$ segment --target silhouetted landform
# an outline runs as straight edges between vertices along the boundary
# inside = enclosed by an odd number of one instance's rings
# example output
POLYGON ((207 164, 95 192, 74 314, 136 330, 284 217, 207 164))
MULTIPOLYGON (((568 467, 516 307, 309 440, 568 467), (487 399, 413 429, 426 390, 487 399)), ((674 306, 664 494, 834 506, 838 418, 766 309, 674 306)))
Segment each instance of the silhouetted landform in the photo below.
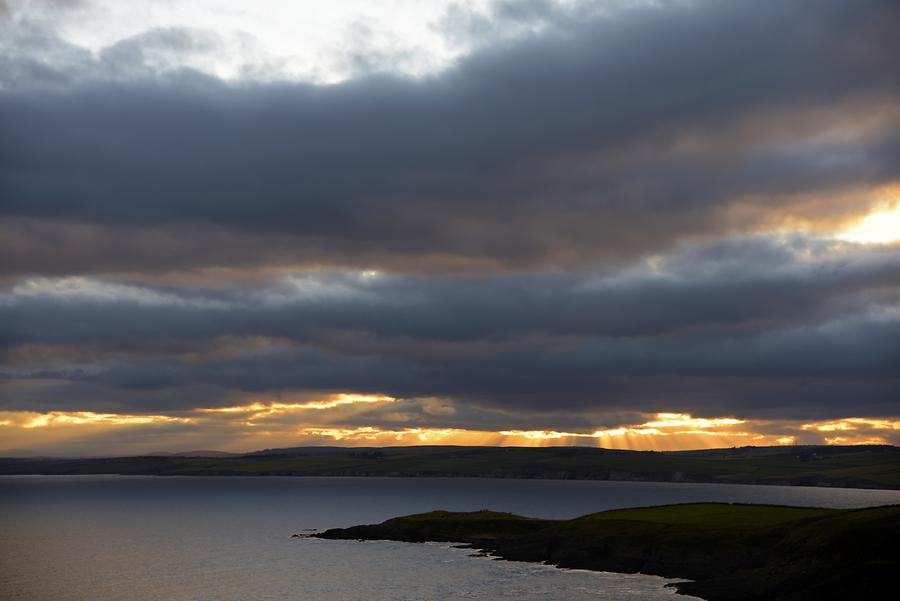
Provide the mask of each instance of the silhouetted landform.
POLYGON ((165 457, 236 457, 241 456, 241 454, 231 453, 213 450, 194 450, 196 451, 176 452, 168 452, 160 451, 147 454, 147 456, 156 457, 156 456, 165 457))
POLYGON ((563 567, 627 573, 641 573, 691 580, 675 584, 679 593, 714 601, 819 601, 894 598, 897 589, 896 569, 900 562, 900 506, 850 510, 728 504, 689 504, 607 511, 570 520, 544 520, 488 511, 466 513, 434 512, 391 519, 381 524, 329 530, 313 536, 330 539, 390 540, 413 542, 437 541, 461 543, 507 560, 542 562, 563 567))
POLYGON ((311 447, 267 450, 238 456, 157 456, 75 459, 32 458, 0 459, 0 474, 89 474, 341 476, 467 477, 522 478, 730 483, 900 489, 900 448, 891 446, 823 446, 755 447, 679 452, 629 451, 579 447, 471 447, 433 446, 372 448, 311 447))

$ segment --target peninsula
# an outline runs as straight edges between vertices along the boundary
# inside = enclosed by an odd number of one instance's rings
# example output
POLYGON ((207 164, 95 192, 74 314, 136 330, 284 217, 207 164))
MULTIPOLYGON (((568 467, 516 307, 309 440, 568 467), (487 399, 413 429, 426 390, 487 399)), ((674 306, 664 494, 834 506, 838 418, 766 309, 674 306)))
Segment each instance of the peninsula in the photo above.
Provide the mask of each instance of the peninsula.
POLYGON ((714 601, 841 601, 852 599, 887 599, 896 594, 896 569, 900 562, 900 506, 847 510, 758 505, 704 503, 612 510, 568 520, 544 520, 488 511, 461 513, 439 511, 391 519, 380 524, 328 530, 314 536, 329 539, 390 540, 413 542, 437 541, 459 543, 506 560, 548 563, 562 567, 626 573, 642 573, 689 580, 675 584, 679 593, 714 601))

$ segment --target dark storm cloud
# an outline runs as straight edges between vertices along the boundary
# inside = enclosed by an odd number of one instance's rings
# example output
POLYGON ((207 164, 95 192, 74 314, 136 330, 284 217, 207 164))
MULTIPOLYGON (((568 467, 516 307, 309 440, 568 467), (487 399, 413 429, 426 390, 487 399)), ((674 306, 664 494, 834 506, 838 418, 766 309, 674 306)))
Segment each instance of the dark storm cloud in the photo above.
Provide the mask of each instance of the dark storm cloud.
MULTIPOLYGON (((179 31, 154 32, 107 49, 90 72, 52 90, 20 82, 0 95, 0 188, 6 217, 70 221, 112 226, 214 225, 247 235, 281 234, 323 263, 357 262, 374 247, 415 264, 417 254, 490 258, 502 264, 556 264, 658 248, 686 235, 715 232, 725 210, 747 196, 780 207, 792 193, 826 192, 835 186, 876 185, 895 177, 900 159, 896 126, 841 139, 772 139, 749 141, 724 155, 712 149, 684 157, 665 152, 687 132, 730 126, 775 111, 815 109, 862 98, 888 108, 900 89, 895 67, 900 50, 890 24, 898 12, 895 2, 832 2, 814 4, 774 2, 673 4, 629 9, 509 43, 483 47, 448 72, 418 80, 374 76, 325 87, 299 84, 226 84, 189 71, 157 79, 122 80, 99 77, 120 62, 139 63, 141 52, 167 44, 183 50, 211 43, 179 31), (647 144, 663 149, 651 158, 620 154, 649 137, 647 144)), ((16 273, 41 271, 25 257, 9 269, 16 273)))
POLYGON ((859 323, 859 329, 847 338, 816 329, 800 329, 781 341, 778 336, 754 336, 725 340, 697 336, 666 343, 642 341, 606 341, 568 352, 547 352, 538 345, 494 354, 487 360, 426 363, 407 358, 341 356, 308 349, 275 352, 198 364, 158 361, 109 362, 84 370, 45 370, 25 375, 42 381, 65 380, 51 400, 42 395, 26 407, 17 399, 17 408, 48 409, 95 409, 99 407, 136 411, 183 409, 209 403, 210 397, 174 392, 190 387, 241 391, 266 396, 292 390, 355 390, 404 397, 444 394, 457 402, 518 412, 689 411, 701 414, 727 414, 771 418, 828 418, 852 415, 886 415, 895 411, 899 382, 895 373, 900 356, 895 342, 900 332, 895 321, 859 323))
POLYGON ((402 353, 403 341, 426 342, 504 341, 529 335, 584 338, 676 335, 698 331, 728 333, 779 328, 807 321, 813 322, 895 299, 900 283, 900 257, 891 249, 866 249, 848 243, 833 250, 834 242, 797 237, 785 243, 765 238, 734 239, 698 247, 691 246, 675 254, 593 274, 531 274, 462 278, 417 277, 364 272, 308 274, 283 278, 251 290, 238 286, 206 288, 147 286, 92 279, 28 280, 0 298, 0 344, 118 342, 174 338, 199 339, 223 336, 260 336, 326 343, 338 333, 371 337, 373 346, 381 339, 402 353))
MULTIPOLYGON (((590 275, 538 274, 483 278, 444 278, 342 273, 286 278, 255 289, 150 287, 98 280, 30 280, 0 298, 0 340, 5 345, 10 381, 67 381, 74 394, 55 395, 44 408, 58 408, 86 396, 73 392, 88 384, 93 403, 105 404, 116 398, 132 411, 197 406, 197 393, 181 395, 170 391, 189 387, 259 393, 298 390, 357 390, 401 397, 437 396, 510 410, 682 410, 686 406, 751 414, 814 413, 826 417, 846 415, 849 394, 855 411, 882 412, 897 401, 900 327, 896 307, 900 286, 900 257, 890 248, 868 248, 795 237, 779 241, 766 238, 737 239, 686 248, 672 255, 590 275), (50 349, 49 355, 38 352, 41 345, 63 345, 70 353, 50 349), (156 398, 147 391, 169 391, 156 398)), ((21 395, 9 395, 4 404, 22 403, 21 395)))

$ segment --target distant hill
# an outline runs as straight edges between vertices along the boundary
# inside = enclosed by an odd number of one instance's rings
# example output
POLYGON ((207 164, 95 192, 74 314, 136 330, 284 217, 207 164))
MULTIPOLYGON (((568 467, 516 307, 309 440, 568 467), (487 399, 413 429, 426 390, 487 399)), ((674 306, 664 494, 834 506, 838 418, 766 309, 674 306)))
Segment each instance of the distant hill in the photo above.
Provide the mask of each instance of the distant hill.
POLYGON ((365 448, 305 447, 266 450, 242 455, 181 453, 173 455, 76 459, 37 458, 0 458, 0 474, 84 474, 209 475, 473 477, 655 481, 765 484, 900 489, 900 448, 886 445, 864 446, 818 446, 752 447, 680 452, 629 451, 581 447, 475 447, 441 446, 365 448))
POLYGON ((146 454, 145 456, 156 457, 237 457, 242 455, 240 454, 211 450, 195 450, 197 451, 173 452, 166 452, 160 451, 146 454))

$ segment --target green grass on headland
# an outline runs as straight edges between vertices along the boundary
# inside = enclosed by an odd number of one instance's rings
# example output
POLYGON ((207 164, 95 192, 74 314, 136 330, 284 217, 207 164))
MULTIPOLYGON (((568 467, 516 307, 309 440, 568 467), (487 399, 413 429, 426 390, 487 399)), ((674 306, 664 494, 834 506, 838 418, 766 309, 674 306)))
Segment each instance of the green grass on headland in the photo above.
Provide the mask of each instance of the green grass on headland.
POLYGON ((577 519, 585 523, 593 523, 600 520, 619 520, 642 521, 662 524, 701 525, 707 527, 737 528, 770 526, 803 518, 824 516, 835 512, 835 509, 765 505, 710 503, 683 504, 653 507, 611 510, 585 516, 577 519))
POLYGON ((638 572, 691 580, 677 585, 679 592, 714 601, 840 601, 895 598, 897 569, 900 564, 900 506, 852 510, 704 503, 606 511, 570 520, 542 520, 488 511, 461 513, 438 511, 388 520, 382 524, 330 530, 317 536, 334 539, 398 540, 412 542, 437 541, 464 543, 510 560, 543 562, 566 567, 630 573, 638 572))
POLYGON ((537 478, 774 484, 900 489, 900 448, 891 446, 849 446, 750 447, 684 452, 623 451, 580 447, 464 447, 441 446, 352 449, 314 447, 276 450, 226 457, 196 457, 164 456, 82 459, 0 459, 0 474, 95 474, 360 476, 537 478))

